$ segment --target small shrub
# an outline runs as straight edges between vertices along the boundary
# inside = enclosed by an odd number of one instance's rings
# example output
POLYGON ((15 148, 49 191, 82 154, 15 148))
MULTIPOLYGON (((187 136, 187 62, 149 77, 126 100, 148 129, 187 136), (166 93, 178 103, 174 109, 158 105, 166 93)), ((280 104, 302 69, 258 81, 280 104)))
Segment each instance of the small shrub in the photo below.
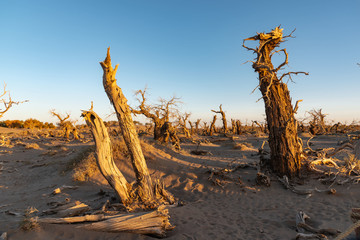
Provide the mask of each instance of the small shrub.
POLYGON ((360 160, 356 158, 354 154, 352 154, 348 153, 346 157, 344 158, 345 164, 345 168, 349 170, 349 174, 353 171, 360 172, 360 160))
POLYGON ((26 143, 25 148, 28 149, 40 149, 40 146, 38 144, 34 143, 26 143))
POLYGON ((96 161, 95 151, 95 147, 91 146, 78 154, 77 156, 72 159, 68 165, 66 170, 73 170, 72 180, 76 181, 86 181, 98 171, 98 167, 96 161))
POLYGON ((235 143, 233 147, 233 149, 238 149, 242 151, 246 151, 250 149, 253 150, 254 148, 251 143, 245 142, 241 143, 235 143))
POLYGON ((38 218, 36 215, 34 218, 33 214, 38 211, 37 209, 33 207, 30 207, 25 210, 25 212, 24 217, 20 223, 20 228, 25 231, 31 230, 39 228, 38 219, 38 218))

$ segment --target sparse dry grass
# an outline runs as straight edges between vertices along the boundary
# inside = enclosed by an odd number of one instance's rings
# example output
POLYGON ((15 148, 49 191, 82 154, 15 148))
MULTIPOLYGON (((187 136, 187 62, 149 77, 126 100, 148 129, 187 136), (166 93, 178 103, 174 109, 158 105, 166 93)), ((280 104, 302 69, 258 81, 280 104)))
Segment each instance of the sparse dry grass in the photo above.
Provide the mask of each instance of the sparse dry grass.
POLYGON ((247 142, 243 142, 241 143, 234 143, 233 149, 238 149, 242 151, 253 150, 254 148, 252 144, 247 142))
POLYGON ((40 146, 38 144, 34 143, 26 143, 25 148, 26 149, 40 149, 40 146))
POLYGON ((66 171, 72 170, 74 172, 73 173, 72 177, 74 181, 86 181, 98 171, 97 162, 96 164, 95 147, 93 146, 89 146, 91 147, 86 148, 75 156, 73 159, 71 159, 65 170, 66 171))
POLYGON ((354 154, 348 153, 346 157, 344 158, 345 164, 345 168, 349 170, 349 174, 354 171, 354 172, 359 173, 360 173, 360 160, 356 158, 356 156, 354 154))
POLYGON ((33 230, 39 228, 38 219, 38 217, 37 216, 33 216, 34 212, 35 213, 39 211, 35 208, 33 207, 28 207, 25 211, 24 217, 20 223, 20 228, 25 231, 33 230))
MULTIPOLYGON (((95 146, 86 149, 73 158, 68 165, 66 171, 73 170, 73 174, 72 177, 74 181, 88 181, 95 173, 99 171, 96 161, 95 146)), ((112 144, 113 158, 115 162, 120 161, 126 161, 130 156, 129 152, 127 148, 123 139, 114 136, 111 140, 112 144)), ((140 140, 141 145, 144 156, 147 161, 155 159, 154 151, 154 147, 149 143, 143 140, 140 140)))

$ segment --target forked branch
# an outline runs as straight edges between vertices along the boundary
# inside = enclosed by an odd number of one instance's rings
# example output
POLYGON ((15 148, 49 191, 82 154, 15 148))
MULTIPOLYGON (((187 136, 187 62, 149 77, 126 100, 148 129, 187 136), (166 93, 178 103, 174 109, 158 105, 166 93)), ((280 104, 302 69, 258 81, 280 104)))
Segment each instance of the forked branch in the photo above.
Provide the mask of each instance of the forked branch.
POLYGON ((0 96, 0 104, 4 105, 2 106, 4 107, 0 108, 0 118, 3 117, 3 116, 14 104, 17 105, 21 103, 28 102, 28 100, 24 101, 13 101, 10 94, 6 89, 6 84, 4 84, 4 88, 3 91, 0 96), (8 100, 4 99, 5 95, 8 95, 8 100))

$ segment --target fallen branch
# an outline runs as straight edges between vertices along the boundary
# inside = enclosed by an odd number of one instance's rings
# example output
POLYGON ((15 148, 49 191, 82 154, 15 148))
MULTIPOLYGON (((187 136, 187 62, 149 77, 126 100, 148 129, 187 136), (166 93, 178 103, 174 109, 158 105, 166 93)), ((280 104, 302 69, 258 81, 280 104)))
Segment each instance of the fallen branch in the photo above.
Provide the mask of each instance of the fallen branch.
POLYGON ((296 236, 296 240, 301 239, 319 239, 326 240, 328 239, 325 235, 321 234, 312 234, 298 233, 296 236))
POLYGON ((290 184, 288 179, 287 176, 284 175, 282 179, 280 178, 279 177, 279 181, 284 185, 286 189, 288 189, 297 194, 302 195, 306 195, 310 196, 315 192, 320 192, 318 193, 324 192, 330 194, 335 194, 336 192, 337 191, 333 188, 326 189, 324 190, 320 190, 315 187, 316 188, 310 189, 300 189, 295 187, 291 185, 290 184))
POLYGON ((168 211, 164 205, 161 205, 157 210, 150 212, 145 212, 125 214, 120 214, 109 216, 105 216, 104 214, 92 215, 88 215, 76 217, 58 218, 46 218, 38 219, 38 223, 63 224, 67 223, 71 223, 94 222, 89 224, 81 224, 76 227, 91 230, 109 232, 130 232, 134 233, 155 235, 160 237, 164 237, 167 230, 173 229, 173 226, 170 224, 169 219, 168 211))
POLYGON ((332 236, 337 236, 340 232, 341 231, 334 229, 331 228, 327 229, 318 229, 311 226, 306 223, 306 220, 310 218, 305 212, 301 211, 299 211, 296 215, 296 227, 298 232, 299 232, 296 237, 296 239, 302 239, 300 238, 309 239, 313 238, 322 239, 329 239, 325 236, 329 235, 332 236), (305 231, 310 232, 313 234, 305 234, 305 231))
POLYGON ((54 208, 43 211, 44 214, 56 214, 60 217, 70 217, 82 214, 83 213, 90 210, 90 207, 87 205, 78 201, 77 201, 70 203, 54 208))

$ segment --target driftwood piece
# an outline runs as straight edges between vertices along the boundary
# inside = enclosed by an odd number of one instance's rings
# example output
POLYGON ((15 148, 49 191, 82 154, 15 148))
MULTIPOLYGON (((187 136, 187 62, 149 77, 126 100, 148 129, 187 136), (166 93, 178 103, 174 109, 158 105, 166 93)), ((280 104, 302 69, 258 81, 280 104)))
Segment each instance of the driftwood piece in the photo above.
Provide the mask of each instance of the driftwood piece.
POLYGON ((295 187, 290 184, 288 179, 287 176, 284 175, 282 179, 280 178, 279 177, 279 181, 283 184, 285 188, 290 190, 295 193, 301 195, 306 195, 310 196, 315 192, 320 192, 318 193, 324 192, 330 194, 334 194, 336 193, 336 189, 332 188, 327 189, 323 190, 320 190, 315 187, 316 188, 310 189, 300 189, 295 187))
POLYGON ((61 224, 68 223, 72 223, 93 222, 95 223, 77 225, 78 228, 82 228, 90 230, 110 232, 129 232, 143 234, 148 234, 155 235, 161 237, 165 236, 166 231, 173 229, 174 227, 170 224, 169 219, 168 211, 164 205, 161 205, 157 210, 150 212, 145 212, 125 214, 120 214, 109 216, 105 216, 104 214, 90 215, 81 216, 77 217, 57 218, 46 218, 38 219, 39 223, 61 224))
POLYGON ((315 234, 311 233, 313 234, 298 233, 296 236, 295 240, 296 238, 296 240, 301 239, 317 239, 326 240, 328 239, 325 235, 321 234, 315 234))
POLYGON ((331 165, 335 167, 337 170, 339 167, 332 159, 328 158, 323 158, 325 159, 321 159, 315 160, 311 162, 310 161, 309 167, 311 168, 316 165, 331 165))
POLYGON ((76 202, 73 202, 59 206, 55 208, 49 209, 42 212, 45 214, 56 214, 60 217, 69 217, 79 215, 85 212, 90 210, 90 207, 87 205, 78 201, 74 201, 76 202))
POLYGON ((93 222, 100 221, 105 219, 105 215, 103 214, 97 214, 95 215, 89 215, 73 217, 55 218, 39 218, 38 221, 40 223, 57 224, 74 223, 89 222, 93 222))
POLYGON ((109 216, 106 220, 89 224, 84 224, 79 227, 90 230, 102 231, 111 232, 123 232, 123 231, 136 233, 143 234, 148 234, 155 235, 163 237, 166 231, 174 228, 170 223, 168 219, 169 218, 168 211, 164 206, 160 206, 157 210, 150 212, 144 213, 122 214, 113 216, 109 216))
POLYGON ((306 223, 306 220, 310 218, 305 212, 301 211, 299 211, 296 215, 296 226, 298 233, 296 237, 296 239, 315 239, 313 238, 322 239, 329 239, 325 236, 334 236, 339 235, 340 231, 331 228, 327 229, 318 229, 311 226, 306 223), (310 234, 306 234, 305 231, 312 233, 310 234))

